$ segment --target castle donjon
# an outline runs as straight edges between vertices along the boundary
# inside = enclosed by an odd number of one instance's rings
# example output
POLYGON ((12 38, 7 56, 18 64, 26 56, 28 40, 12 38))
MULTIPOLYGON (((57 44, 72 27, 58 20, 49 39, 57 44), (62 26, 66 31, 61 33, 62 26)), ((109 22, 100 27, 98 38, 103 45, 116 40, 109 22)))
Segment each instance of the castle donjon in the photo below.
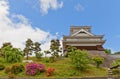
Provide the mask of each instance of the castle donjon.
POLYGON ((82 50, 86 50, 92 52, 90 51, 95 52, 93 51, 98 52, 103 52, 104 51, 103 44, 104 44, 106 40, 103 40, 104 35, 96 35, 91 32, 91 26, 71 26, 70 29, 70 35, 68 36, 63 36, 63 51, 65 52, 67 47, 70 45, 71 46, 73 46, 77 48, 82 50))

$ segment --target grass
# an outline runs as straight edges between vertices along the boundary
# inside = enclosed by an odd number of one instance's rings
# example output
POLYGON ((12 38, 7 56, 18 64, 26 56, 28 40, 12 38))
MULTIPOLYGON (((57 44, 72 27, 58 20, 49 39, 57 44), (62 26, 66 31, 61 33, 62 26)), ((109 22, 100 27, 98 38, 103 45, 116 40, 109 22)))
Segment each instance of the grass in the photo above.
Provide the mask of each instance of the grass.
MULTIPOLYGON (((108 72, 107 74, 107 69, 105 68, 96 68, 95 66, 91 65, 90 65, 86 71, 80 71, 76 69, 73 67, 72 66, 70 62, 70 59, 69 58, 65 58, 57 59, 56 62, 50 63, 46 62, 47 60, 46 58, 42 58, 41 60, 36 59, 35 57, 32 57, 28 59, 35 61, 33 62, 35 62, 44 64, 46 69, 51 68, 49 67, 55 68, 55 72, 53 76, 50 76, 50 78, 61 78, 76 77, 85 77, 100 76, 107 76, 108 72)), ((28 77, 26 78, 33 77, 39 78, 43 77, 46 78, 46 74, 45 72, 40 74, 40 75, 33 76, 29 76, 25 75, 25 72, 23 72, 19 74, 18 73, 17 77, 28 77)), ((4 73, 4 70, 3 70, 1 71, 0 72, 0 77, 5 77, 8 75, 4 73)), ((4 63, 5 66, 7 67, 11 67, 13 64, 4 63)), ((25 65, 26 63, 21 63, 23 64, 25 65)), ((20 63, 18 63, 18 64, 22 64, 20 63)))

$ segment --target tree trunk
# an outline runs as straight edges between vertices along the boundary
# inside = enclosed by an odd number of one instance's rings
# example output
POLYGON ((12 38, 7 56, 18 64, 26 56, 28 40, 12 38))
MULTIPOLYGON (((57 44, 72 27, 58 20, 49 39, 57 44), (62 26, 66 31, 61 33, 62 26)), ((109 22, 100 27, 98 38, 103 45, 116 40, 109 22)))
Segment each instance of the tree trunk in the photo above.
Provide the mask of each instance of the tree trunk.
POLYGON ((27 61, 28 59, 28 53, 27 55, 27 61))

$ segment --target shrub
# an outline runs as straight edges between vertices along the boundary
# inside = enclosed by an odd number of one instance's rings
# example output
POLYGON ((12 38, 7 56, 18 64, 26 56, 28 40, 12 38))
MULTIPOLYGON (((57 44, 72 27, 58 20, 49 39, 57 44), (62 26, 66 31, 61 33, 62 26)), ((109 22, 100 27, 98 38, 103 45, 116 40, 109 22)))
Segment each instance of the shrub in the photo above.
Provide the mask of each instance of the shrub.
POLYGON ((20 73, 20 72, 24 71, 24 66, 23 65, 15 64, 11 67, 11 73, 16 74, 20 73))
POLYGON ((22 53, 19 49, 11 47, 12 46, 7 46, 1 49, 3 53, 5 56, 4 57, 6 62, 8 63, 12 63, 21 62, 23 57, 22 53))
POLYGON ((111 66, 115 66, 120 65, 120 59, 117 59, 112 62, 111 66))
POLYGON ((15 75, 11 73, 8 74, 8 79, 15 79, 15 75))
POLYGON ((87 69, 88 65, 89 64, 91 60, 90 60, 89 56, 86 51, 82 50, 74 49, 76 50, 71 50, 73 51, 69 52, 70 53, 69 56, 71 60, 71 64, 76 68, 81 71, 83 71, 87 69))
POLYGON ((47 57, 42 60, 46 63, 51 63, 55 62, 55 59, 52 55, 51 57, 47 57))
POLYGON ((70 71, 68 74, 67 72, 68 76, 72 76, 77 75, 77 72, 75 71, 70 71))
POLYGON ((37 59, 41 59, 43 54, 39 52, 36 52, 35 54, 37 59))
POLYGON ((54 71, 56 70, 53 68, 48 68, 46 72, 46 76, 52 76, 54 71))
POLYGON ((38 64, 37 67, 40 72, 44 72, 45 70, 45 68, 43 64, 38 64))
POLYGON ((43 62, 48 63, 50 62, 50 60, 47 56, 46 58, 43 58, 43 62))
POLYGON ((7 74, 11 71, 10 67, 6 67, 5 70, 6 75, 7 74))
POLYGON ((0 65, 0 70, 4 70, 5 68, 5 66, 1 64, 0 65))
POLYGON ((37 74, 41 74, 40 73, 45 71, 45 68, 43 64, 32 63, 28 63, 26 66, 26 74, 28 75, 32 75, 32 76, 37 74))
POLYGON ((112 72, 114 75, 119 74, 120 72, 118 68, 117 69, 113 69, 112 72))
POLYGON ((103 58, 99 56, 96 56, 92 58, 95 63, 97 68, 99 68, 100 64, 102 64, 104 62, 104 58, 103 58))
POLYGON ((111 50, 109 49, 105 49, 105 53, 107 54, 111 54, 111 50))
POLYGON ((3 63, 1 64, 5 63, 5 62, 4 58, 0 57, 0 63, 3 63))
POLYGON ((52 64, 55 60, 54 56, 51 56, 49 59, 52 64))

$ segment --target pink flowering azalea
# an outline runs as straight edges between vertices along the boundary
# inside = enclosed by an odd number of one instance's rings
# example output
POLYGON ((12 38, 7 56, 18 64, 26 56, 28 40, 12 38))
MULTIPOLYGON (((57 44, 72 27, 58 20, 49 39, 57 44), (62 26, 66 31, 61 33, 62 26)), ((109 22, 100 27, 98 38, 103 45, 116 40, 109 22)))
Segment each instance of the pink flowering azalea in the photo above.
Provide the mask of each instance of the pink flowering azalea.
POLYGON ((46 70, 45 69, 45 68, 43 64, 32 63, 28 63, 26 66, 26 74, 28 75, 32 75, 33 76, 37 74, 39 72, 40 73, 46 70))

